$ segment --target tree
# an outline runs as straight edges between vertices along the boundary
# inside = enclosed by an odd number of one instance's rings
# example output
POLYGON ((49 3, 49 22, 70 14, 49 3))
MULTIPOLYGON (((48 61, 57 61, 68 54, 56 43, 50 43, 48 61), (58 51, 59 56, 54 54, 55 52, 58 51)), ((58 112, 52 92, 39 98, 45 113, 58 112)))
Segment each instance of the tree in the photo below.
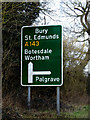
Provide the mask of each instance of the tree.
MULTIPOLYGON (((3 2, 2 5, 2 26, 3 48, 3 72, 2 77, 3 89, 4 91, 2 92, 7 92, 8 94, 8 90, 13 89, 13 91, 15 91, 19 89, 23 89, 20 84, 20 57, 21 55, 20 53, 21 49, 20 51, 21 32, 21 27, 24 26, 28 26, 32 25, 39 16, 40 12, 44 13, 50 12, 50 10, 46 8, 47 4, 46 3, 34 2, 3 2)), ((3 95, 5 95, 4 93, 3 95)))
POLYGON ((89 31, 90 24, 87 17, 88 17, 89 11, 89 2, 85 2, 85 0, 83 4, 83 1, 79 0, 75 1, 77 0, 72 0, 68 1, 62 1, 61 3, 62 9, 61 9, 64 14, 66 14, 66 16, 69 20, 70 18, 72 22, 73 23, 75 24, 71 24, 75 26, 71 28, 70 31, 76 33, 74 34, 78 34, 80 36, 85 34, 83 33, 87 32, 89 35, 90 33, 90 29, 89 31))
POLYGON ((66 95, 64 96, 67 100, 69 97, 69 100, 72 96, 72 98, 76 96, 78 97, 82 95, 86 95, 86 85, 87 81, 85 76, 83 72, 84 66, 85 68, 87 56, 86 55, 85 44, 81 44, 81 46, 77 45, 76 47, 76 41, 77 41, 76 39, 72 40, 70 41, 72 42, 68 42, 68 39, 70 38, 66 38, 66 40, 64 37, 64 52, 63 50, 64 54, 63 56, 64 60, 64 66, 63 64, 64 70, 63 69, 64 73, 64 84, 62 88, 62 97, 64 93, 66 95))
MULTIPOLYGON (((27 26, 32 24, 39 15, 40 9, 41 11, 41 6, 39 2, 26 2, 28 3, 22 2, 3 2, 2 5, 2 29, 3 47, 3 76, 2 80, 4 93, 9 92, 7 91, 9 90, 13 90, 21 88, 20 85, 20 41, 21 27, 27 25, 27 26)), ((6 94, 2 94, 4 95, 6 94)))
MULTIPOLYGON (((90 1, 86 0, 87 1, 75 0, 70 0, 69 2, 67 1, 62 1, 62 5, 63 3, 62 8, 63 12, 66 13, 67 17, 71 18, 71 20, 72 18, 74 23, 73 26, 75 27, 71 27, 70 31, 76 33, 73 35, 77 35, 77 37, 80 37, 85 35, 86 32, 88 34, 88 38, 83 40, 79 39, 81 40, 78 42, 83 42, 88 41, 88 51, 87 53, 88 57, 88 61, 86 62, 87 64, 90 59, 90 18, 89 20, 90 16, 90 1), (64 6, 64 10, 63 8, 64 6)), ((89 83, 90 79, 90 73, 88 73, 88 93, 90 93, 89 87, 90 85, 90 81, 89 83)))

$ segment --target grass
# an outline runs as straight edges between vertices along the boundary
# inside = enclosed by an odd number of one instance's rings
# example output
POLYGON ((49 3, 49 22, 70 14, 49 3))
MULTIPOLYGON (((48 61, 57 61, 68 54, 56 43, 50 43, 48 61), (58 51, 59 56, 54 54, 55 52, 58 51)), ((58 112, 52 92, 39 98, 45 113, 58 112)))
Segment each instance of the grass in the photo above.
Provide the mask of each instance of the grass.
POLYGON ((55 118, 59 117, 60 118, 60 117, 65 118, 88 118, 88 112, 90 109, 90 105, 89 107, 87 106, 80 106, 76 108, 75 109, 73 112, 62 112, 61 111, 60 116, 57 116, 56 111, 54 110, 50 111, 52 110, 48 111, 38 111, 38 112, 33 110, 31 111, 24 112, 23 116, 21 117, 26 118, 55 118))
POLYGON ((73 112, 67 113, 66 112, 66 116, 69 116, 71 118, 88 118, 88 113, 90 109, 90 106, 84 106, 80 108, 79 108, 73 112))

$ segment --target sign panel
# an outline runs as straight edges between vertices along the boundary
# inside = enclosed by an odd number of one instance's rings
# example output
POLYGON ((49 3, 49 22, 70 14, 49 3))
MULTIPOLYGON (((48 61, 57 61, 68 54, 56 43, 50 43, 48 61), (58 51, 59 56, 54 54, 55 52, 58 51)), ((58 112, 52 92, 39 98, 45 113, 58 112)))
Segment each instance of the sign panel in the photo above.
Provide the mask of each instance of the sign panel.
POLYGON ((63 50, 62 33, 62 26, 60 25, 52 25, 50 26, 23 26, 21 30, 21 85, 24 86, 61 86, 63 83, 63 50))

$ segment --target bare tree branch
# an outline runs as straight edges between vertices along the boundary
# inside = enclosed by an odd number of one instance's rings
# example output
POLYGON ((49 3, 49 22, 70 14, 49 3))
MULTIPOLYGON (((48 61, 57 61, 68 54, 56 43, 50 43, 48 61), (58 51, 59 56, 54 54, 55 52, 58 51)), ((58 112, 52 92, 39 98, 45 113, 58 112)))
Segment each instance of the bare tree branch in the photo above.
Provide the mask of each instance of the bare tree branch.
POLYGON ((74 9, 78 10, 83 13, 84 12, 80 9, 76 7, 74 9))
POLYGON ((89 6, 88 9, 85 15, 85 21, 87 26, 89 26, 89 21, 88 23, 87 18, 89 11, 89 6))
POLYGON ((87 30, 87 26, 84 24, 83 19, 83 18, 85 14, 85 12, 81 15, 80 20, 81 22, 83 27, 87 30))
POLYGON ((87 39, 81 41, 77 40, 77 42, 83 42, 88 41, 88 37, 87 39))

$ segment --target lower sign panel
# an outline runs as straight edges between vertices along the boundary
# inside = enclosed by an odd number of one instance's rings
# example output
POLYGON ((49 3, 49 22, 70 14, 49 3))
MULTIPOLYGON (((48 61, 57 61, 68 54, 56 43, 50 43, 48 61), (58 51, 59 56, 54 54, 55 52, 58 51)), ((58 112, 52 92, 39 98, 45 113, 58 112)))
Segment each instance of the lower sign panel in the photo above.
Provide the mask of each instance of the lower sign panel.
POLYGON ((21 32, 21 85, 24 86, 61 86, 63 83, 63 50, 62 33, 62 26, 60 25, 54 25, 50 26, 33 26, 35 27, 26 26, 22 27, 21 32))

